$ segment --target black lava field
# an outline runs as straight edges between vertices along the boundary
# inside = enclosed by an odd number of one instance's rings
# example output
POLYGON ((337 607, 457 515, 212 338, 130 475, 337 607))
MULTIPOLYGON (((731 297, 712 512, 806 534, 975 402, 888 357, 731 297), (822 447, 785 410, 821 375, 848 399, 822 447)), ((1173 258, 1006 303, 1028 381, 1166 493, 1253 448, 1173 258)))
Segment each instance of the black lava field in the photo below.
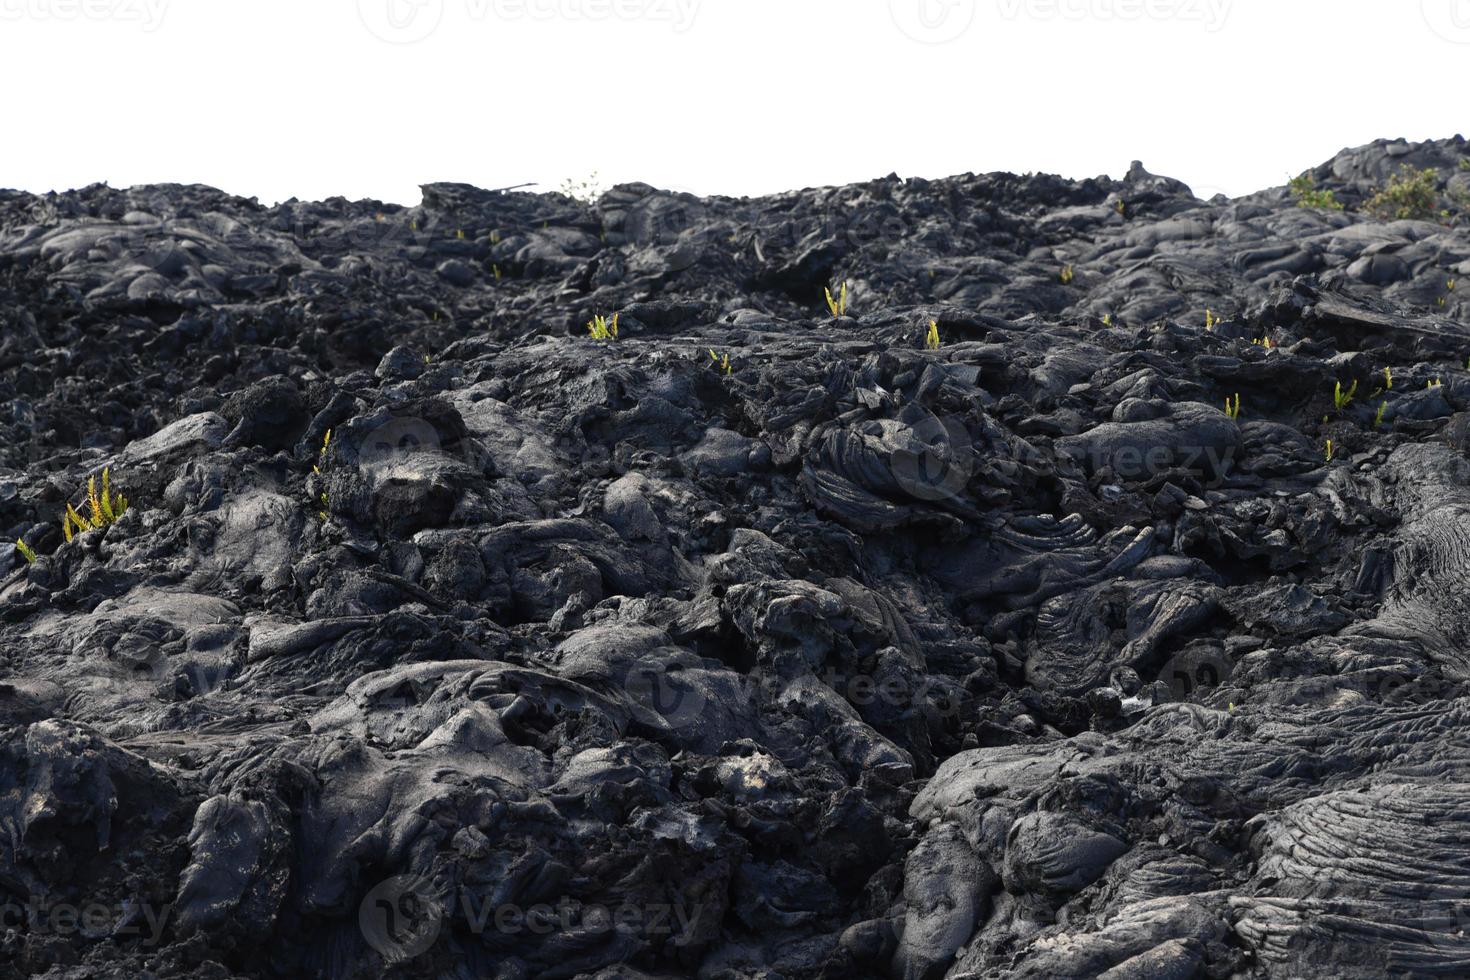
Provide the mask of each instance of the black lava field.
POLYGON ((0 195, 0 976, 70 980, 309 978, 832 980, 1470 977, 1470 145, 1460 138, 1347 149, 1286 187, 1208 201, 1135 163, 1123 179, 1000 174, 878 181, 749 199, 703 198, 623 184, 595 198, 429 183, 417 208, 337 199, 264 206, 202 185, 0 195))

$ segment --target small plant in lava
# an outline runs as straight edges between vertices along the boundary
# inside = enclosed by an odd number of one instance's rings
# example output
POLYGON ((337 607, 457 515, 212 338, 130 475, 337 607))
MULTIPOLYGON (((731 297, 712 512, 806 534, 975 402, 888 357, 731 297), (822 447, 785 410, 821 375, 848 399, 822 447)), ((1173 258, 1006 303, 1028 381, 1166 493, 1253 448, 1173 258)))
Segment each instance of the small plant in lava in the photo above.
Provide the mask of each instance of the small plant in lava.
POLYGON ((588 323, 587 327, 590 337, 595 340, 617 340, 618 334, 620 313, 615 313, 610 320, 599 314, 594 316, 588 323))
POLYGON ((938 351, 942 344, 939 328, 937 320, 931 320, 925 338, 925 349, 932 351, 938 351))
POLYGON ((104 468, 100 494, 98 490, 96 476, 89 478, 86 503, 89 512, 84 517, 69 502, 63 514, 63 529, 65 540, 70 542, 76 534, 106 527, 117 522, 128 509, 129 503, 123 495, 112 490, 109 469, 104 468))
POLYGON ((828 308, 834 318, 839 318, 845 316, 847 312, 849 291, 848 283, 845 281, 841 284, 838 296, 834 298, 830 288, 825 288, 825 297, 828 308))

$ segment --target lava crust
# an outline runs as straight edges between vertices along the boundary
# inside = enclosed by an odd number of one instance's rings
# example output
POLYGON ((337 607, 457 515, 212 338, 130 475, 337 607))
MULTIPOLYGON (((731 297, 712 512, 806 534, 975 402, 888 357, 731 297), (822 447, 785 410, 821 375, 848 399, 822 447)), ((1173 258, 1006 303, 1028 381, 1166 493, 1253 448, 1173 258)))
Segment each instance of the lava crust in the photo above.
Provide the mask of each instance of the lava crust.
POLYGON ((23 548, 0 548, 0 976, 76 980, 401 977, 764 980, 1470 976, 1470 145, 1456 139, 1347 149, 1307 177, 1343 207, 1307 207, 1286 187, 1209 202, 1136 163, 1122 180, 1000 174, 874 182, 752 199, 702 198, 622 184, 594 200, 432 183, 416 208, 338 199, 264 206, 197 185, 0 194, 0 524, 23 548), (1442 210, 1383 214, 1373 195, 1404 167, 1434 168, 1442 210), (88 498, 104 476, 129 505, 109 520, 88 498))

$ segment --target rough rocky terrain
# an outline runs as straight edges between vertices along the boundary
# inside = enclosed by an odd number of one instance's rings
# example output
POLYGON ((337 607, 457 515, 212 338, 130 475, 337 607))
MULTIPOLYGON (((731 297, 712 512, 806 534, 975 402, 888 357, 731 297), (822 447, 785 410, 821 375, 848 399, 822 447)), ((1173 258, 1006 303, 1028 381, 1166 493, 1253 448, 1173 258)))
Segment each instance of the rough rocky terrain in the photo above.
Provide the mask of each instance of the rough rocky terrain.
POLYGON ((1347 150, 1309 175, 1346 208, 1303 207, 1286 187, 1210 202, 1136 164, 1123 180, 1004 175, 877 181, 751 200, 701 199, 625 184, 593 201, 436 183, 414 209, 340 199, 266 207, 199 186, 0 194, 0 529, 36 553, 0 547, 0 976, 62 978, 863 978, 1144 978, 1470 976, 1470 146, 1458 139, 1347 150), (1436 209, 1419 217, 1369 213, 1372 197, 1404 166, 1436 168, 1436 209), (62 515, 104 471, 131 504, 116 522, 63 540, 62 515), (617 339, 591 339, 587 321, 617 314, 617 339))

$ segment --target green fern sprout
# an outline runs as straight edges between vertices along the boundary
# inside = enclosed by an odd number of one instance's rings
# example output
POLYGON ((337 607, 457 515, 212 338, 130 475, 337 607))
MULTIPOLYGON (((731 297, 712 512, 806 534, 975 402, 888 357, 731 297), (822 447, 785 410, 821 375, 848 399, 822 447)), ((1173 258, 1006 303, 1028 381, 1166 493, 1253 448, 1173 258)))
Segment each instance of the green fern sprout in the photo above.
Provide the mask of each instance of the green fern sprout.
POLYGON ((329 499, 328 494, 324 491, 319 496, 320 509, 318 511, 318 517, 324 524, 329 518, 329 499))
POLYGON ((1332 463, 1335 453, 1335 447, 1333 441, 1329 439, 1326 441, 1325 448, 1325 462, 1332 463))
POLYGON ((88 479, 87 500, 88 514, 84 516, 68 503, 63 515, 63 531, 66 542, 72 541, 75 534, 106 527, 117 522, 128 509, 129 503, 123 495, 112 490, 110 480, 110 469, 104 467, 102 485, 99 493, 95 476, 88 479))
POLYGON ((33 564, 37 559, 37 554, 24 540, 16 539, 16 548, 28 564, 33 564))
POLYGON ((1104 315, 1102 322, 1105 328, 1111 328, 1113 324, 1113 315, 1110 313, 1104 315))
POLYGON ((1385 367, 1383 370, 1385 381, 1385 390, 1393 390, 1393 379, 1391 367, 1385 367))
POLYGON ((498 281, 502 279, 502 273, 498 264, 492 264, 492 269, 495 279, 498 281))
POLYGON ((838 297, 834 298, 830 288, 825 288, 825 299, 832 316, 838 318, 845 316, 847 311, 849 290, 848 284, 845 280, 841 285, 838 297))
POLYGON ((1207 309, 1206 314, 1206 318, 1205 329, 1208 331, 1213 331, 1216 325, 1222 322, 1214 317, 1212 310, 1207 309))
POLYGON ((1126 217, 1127 207, 1126 202, 1120 198, 1115 204, 1115 209, 1118 214, 1126 217))
POLYGON ((709 354, 717 369, 721 373, 727 376, 731 375, 733 370, 728 353, 726 353, 722 356, 717 354, 713 349, 709 349, 709 354))
POLYGON ((1062 269, 1059 275, 1060 282, 1064 285, 1069 285, 1075 280, 1075 271, 1073 266, 1069 264, 1062 269))
POLYGON ((1233 404, 1229 397, 1225 400, 1225 414, 1234 421, 1240 419, 1241 403, 1241 397, 1239 393, 1235 393, 1233 404))
POLYGON ((618 334, 620 313, 615 313, 613 317, 609 320, 600 314, 596 315, 588 322, 587 327, 590 337, 595 340, 617 340, 618 334))
POLYGON ((932 351, 938 351, 942 344, 938 322, 937 320, 931 320, 925 338, 925 349, 932 351))
POLYGON ((1375 428, 1380 427, 1384 421, 1387 405, 1386 399, 1380 403, 1373 424, 1375 428))
POLYGON ((1443 387, 1443 383, 1442 378, 1437 378, 1426 382, 1426 390, 1431 390, 1443 387))
POLYGON ((1340 381, 1336 383, 1334 395, 1334 405, 1339 412, 1343 411, 1351 404, 1355 397, 1358 387, 1358 381, 1354 380, 1350 388, 1345 392, 1340 381))

